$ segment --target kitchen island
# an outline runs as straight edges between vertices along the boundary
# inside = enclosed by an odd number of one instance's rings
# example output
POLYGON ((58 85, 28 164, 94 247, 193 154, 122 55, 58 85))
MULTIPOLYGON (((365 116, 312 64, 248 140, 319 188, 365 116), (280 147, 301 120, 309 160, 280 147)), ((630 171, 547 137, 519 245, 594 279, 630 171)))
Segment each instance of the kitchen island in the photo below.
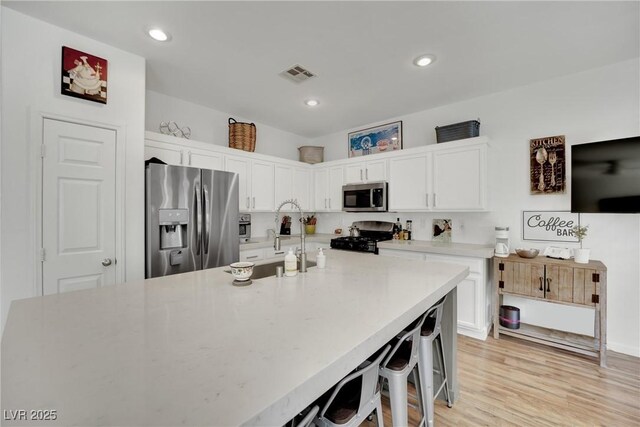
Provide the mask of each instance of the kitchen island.
POLYGON ((368 254, 328 250, 326 269, 309 268, 308 272, 292 278, 262 278, 245 287, 232 286, 232 278, 223 267, 101 288, 15 301, 11 307, 2 342, 2 407, 6 425, 142 425, 147 426, 204 425, 281 425, 322 394, 445 295, 449 293, 443 320, 443 333, 454 400, 457 396, 456 351, 456 285, 468 275, 468 268, 459 265, 382 257, 368 254), (31 410, 54 410, 57 419, 44 422, 11 420, 16 410, 26 410, 28 421, 31 410))

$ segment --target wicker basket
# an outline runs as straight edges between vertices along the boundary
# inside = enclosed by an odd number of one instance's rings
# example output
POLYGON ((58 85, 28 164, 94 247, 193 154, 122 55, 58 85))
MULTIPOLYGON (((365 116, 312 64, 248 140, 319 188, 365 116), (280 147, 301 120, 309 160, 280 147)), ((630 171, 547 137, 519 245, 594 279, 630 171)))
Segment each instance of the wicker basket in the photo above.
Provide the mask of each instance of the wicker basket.
POLYGON ((299 153, 299 159, 301 162, 305 162, 310 164, 314 164, 323 162, 324 148, 323 146, 302 146, 298 147, 299 153))
POLYGON ((234 118, 229 118, 229 147, 246 151, 253 152, 255 151, 256 137, 256 127, 254 123, 247 123, 237 122, 234 118))
POLYGON ((470 138, 479 136, 480 119, 443 126, 439 126, 435 128, 436 132, 437 143, 441 143, 456 140, 470 138))

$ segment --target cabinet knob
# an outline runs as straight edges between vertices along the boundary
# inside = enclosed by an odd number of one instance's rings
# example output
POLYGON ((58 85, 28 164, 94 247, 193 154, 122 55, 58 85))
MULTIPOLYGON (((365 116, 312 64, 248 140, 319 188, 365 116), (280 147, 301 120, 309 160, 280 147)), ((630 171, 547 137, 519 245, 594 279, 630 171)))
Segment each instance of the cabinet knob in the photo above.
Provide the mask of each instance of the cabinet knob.
POLYGON ((112 260, 109 258, 105 258, 104 260, 103 258, 102 265, 106 267, 107 267, 111 265, 112 264, 112 260))
POLYGON ((539 291, 544 291, 543 286, 543 278, 541 277, 539 277, 540 284, 539 291))
POLYGON ((547 287, 546 292, 551 292, 550 288, 550 284, 552 279, 550 278, 548 278, 546 279, 547 283, 547 287))

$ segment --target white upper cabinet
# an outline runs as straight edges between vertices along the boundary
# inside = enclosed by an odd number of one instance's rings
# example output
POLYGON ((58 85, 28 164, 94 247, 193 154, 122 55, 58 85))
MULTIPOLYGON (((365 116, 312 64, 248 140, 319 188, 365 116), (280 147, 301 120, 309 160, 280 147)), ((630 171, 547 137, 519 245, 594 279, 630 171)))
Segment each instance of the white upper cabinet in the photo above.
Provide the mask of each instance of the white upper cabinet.
POLYGON ((312 208, 312 171, 308 168, 303 168, 293 167, 293 198, 297 199, 302 209, 306 212, 310 211, 312 208))
POLYGON ((154 157, 170 165, 182 165, 184 156, 182 148, 176 145, 147 140, 145 143, 144 155, 145 153, 145 160, 149 160, 150 158, 154 157))
MULTIPOLYGON (((275 164, 275 205, 276 209, 283 201, 291 199, 297 200, 304 212, 311 210, 311 199, 312 189, 311 184, 312 180, 311 170, 303 167, 294 167, 282 164, 275 164)), ((294 207, 290 205, 284 205, 282 211, 295 211, 294 207)))
POLYGON ((486 145, 449 149, 444 148, 433 151, 433 209, 444 211, 467 210, 482 210, 486 208, 486 145))
POLYGON ((274 165, 272 162, 252 160, 251 163, 251 211, 266 211, 271 212, 275 210, 274 194, 275 190, 274 181, 274 165))
POLYGON ((389 196, 389 210, 421 211, 429 209, 430 198, 429 195, 430 192, 428 176, 428 168, 430 163, 431 157, 430 153, 423 153, 419 155, 402 156, 390 159, 389 164, 389 174, 390 178, 388 188, 389 196))
POLYGON ((369 161, 360 161, 348 164, 344 167, 344 184, 361 183, 379 181, 385 181, 387 178, 387 162, 386 158, 381 160, 369 161))
POLYGON ((480 137, 472 139, 431 146, 419 149, 411 155, 402 154, 392 157, 389 161, 389 211, 482 211, 487 209, 486 195, 487 177, 487 138, 480 137))
POLYGON ((220 170, 224 170, 224 166, 223 155, 218 153, 209 151, 194 149, 189 149, 186 154, 187 158, 187 166, 190 166, 205 169, 220 170))
POLYGON ((245 212, 251 210, 252 202, 250 195, 250 160, 243 157, 225 156, 225 171, 237 173, 239 176, 239 208, 241 212, 245 212))
POLYGON ((341 166, 335 166, 331 167, 323 167, 314 170, 315 192, 315 210, 327 212, 342 210, 342 189, 344 168, 341 166))

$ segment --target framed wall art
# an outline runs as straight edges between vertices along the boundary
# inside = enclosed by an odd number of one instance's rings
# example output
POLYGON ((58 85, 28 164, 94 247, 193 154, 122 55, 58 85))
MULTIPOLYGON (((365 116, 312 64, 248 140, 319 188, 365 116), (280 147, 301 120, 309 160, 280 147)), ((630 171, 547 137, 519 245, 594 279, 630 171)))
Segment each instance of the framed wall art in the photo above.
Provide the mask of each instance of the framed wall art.
POLYGON ((577 236, 573 233, 572 228, 580 225, 579 213, 572 213, 568 211, 523 211, 522 215, 523 240, 547 241, 560 242, 579 242, 577 236))
POLYGON ((565 135, 560 135, 534 139, 530 139, 530 186, 531 194, 540 194, 565 193, 566 160, 565 159, 565 135))
POLYGON ((348 158, 355 157, 398 150, 402 150, 402 121, 399 121, 348 133, 348 158))
POLYGON ((104 104, 108 103, 107 102, 108 61, 102 58, 64 46, 62 46, 61 94, 104 104))

